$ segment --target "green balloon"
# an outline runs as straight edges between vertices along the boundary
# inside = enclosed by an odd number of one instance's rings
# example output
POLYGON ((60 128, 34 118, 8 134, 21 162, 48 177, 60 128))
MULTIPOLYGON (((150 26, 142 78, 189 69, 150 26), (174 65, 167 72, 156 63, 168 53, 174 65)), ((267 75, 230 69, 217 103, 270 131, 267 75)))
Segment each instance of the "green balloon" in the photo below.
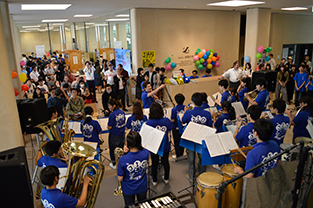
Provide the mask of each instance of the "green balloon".
POLYGON ((198 55, 198 53, 201 51, 196 51, 195 54, 198 55))
POLYGON ((272 47, 268 47, 266 50, 266 52, 270 52, 272 49, 272 47))
POLYGON ((202 57, 200 60, 200 63, 204 63, 205 61, 202 57))
POLYGON ((165 61, 165 63, 170 63, 171 62, 171 58, 169 56, 165 61))
POLYGON ((197 52, 200 52, 202 50, 199 48, 198 47, 197 52))
POLYGON ((210 49, 210 52, 213 54, 216 52, 212 49, 210 49))
POLYGON ((196 63, 196 65, 200 65, 200 61, 198 60, 194 63, 196 63))
POLYGON ((257 59, 259 59, 263 56, 262 55, 261 53, 257 53, 256 56, 257 59))
POLYGON ((201 69, 199 70, 203 69, 203 65, 201 63, 199 66, 198 64, 198 69, 201 69))

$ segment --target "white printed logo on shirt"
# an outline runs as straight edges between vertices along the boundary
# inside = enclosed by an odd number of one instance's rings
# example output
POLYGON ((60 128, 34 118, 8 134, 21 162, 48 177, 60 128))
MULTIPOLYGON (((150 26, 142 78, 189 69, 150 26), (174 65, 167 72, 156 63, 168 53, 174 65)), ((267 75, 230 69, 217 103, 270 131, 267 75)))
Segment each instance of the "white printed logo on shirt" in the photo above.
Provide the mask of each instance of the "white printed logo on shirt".
MULTIPOLYGON (((265 175, 266 172, 271 169, 274 168, 278 160, 278 158, 275 159, 265 165, 261 167, 262 173, 262 175, 265 175)), ((262 156, 263 160, 261 161, 263 162, 273 157, 278 154, 278 152, 272 153, 273 152, 269 152, 267 156, 262 156)))
POLYGON ((88 125, 87 123, 83 125, 83 136, 87 138, 91 138, 92 137, 93 127, 92 125, 88 125))
POLYGON ((50 203, 45 199, 43 200, 41 200, 44 207, 47 208, 55 208, 55 206, 51 203, 50 203))
POLYGON ((252 146, 252 145, 256 144, 257 141, 252 132, 249 132, 248 139, 249 139, 248 144, 248 146, 252 146))
POLYGON ((267 96, 264 104, 264 108, 266 108, 270 98, 268 94, 267 96))
POLYGON ((207 119, 206 117, 202 117, 199 115, 195 116, 191 115, 191 121, 195 123, 202 124, 206 123, 207 119))
POLYGON ((277 124, 276 128, 276 132, 274 138, 278 140, 280 140, 284 138, 285 136, 285 134, 287 130, 289 127, 289 123, 286 123, 284 122, 280 124, 277 124))
POLYGON ((155 128, 164 132, 168 131, 167 130, 167 127, 165 126, 161 126, 157 125, 155 128))
POLYGON ((144 174, 145 173, 147 164, 147 160, 143 160, 142 162, 138 160, 137 160, 132 164, 126 163, 127 167, 126 168, 129 173, 129 179, 132 180, 137 180, 141 179, 144 174))
POLYGON ((135 120, 131 121, 132 130, 136 129, 140 129, 141 125, 141 121, 139 120, 135 120))
POLYGON ((125 115, 123 114, 120 114, 116 115, 116 126, 117 128, 121 128, 125 126, 125 115))

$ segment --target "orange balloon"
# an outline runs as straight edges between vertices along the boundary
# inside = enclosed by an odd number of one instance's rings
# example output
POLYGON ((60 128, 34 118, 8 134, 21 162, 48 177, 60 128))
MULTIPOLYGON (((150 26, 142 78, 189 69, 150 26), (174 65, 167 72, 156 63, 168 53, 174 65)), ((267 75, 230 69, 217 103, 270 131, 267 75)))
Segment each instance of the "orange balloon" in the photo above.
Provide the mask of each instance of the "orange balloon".
POLYGON ((202 58, 203 57, 203 53, 201 52, 199 52, 198 55, 199 58, 202 58))
POLYGON ((212 61, 212 59, 208 59, 207 62, 208 63, 210 64, 212 61))
POLYGON ((12 78, 16 78, 17 77, 17 73, 12 71, 11 70, 11 74, 12 78))
POLYGON ((213 56, 212 59, 213 63, 214 62, 216 61, 216 57, 213 56))

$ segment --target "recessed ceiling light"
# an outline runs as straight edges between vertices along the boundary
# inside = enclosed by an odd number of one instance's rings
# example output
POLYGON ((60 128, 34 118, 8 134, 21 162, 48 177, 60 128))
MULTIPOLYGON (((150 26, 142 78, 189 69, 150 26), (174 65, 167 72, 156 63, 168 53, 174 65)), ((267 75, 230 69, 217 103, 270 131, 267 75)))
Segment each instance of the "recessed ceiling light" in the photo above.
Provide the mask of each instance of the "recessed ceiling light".
POLYGON ((54 23, 51 25, 58 25, 56 26, 60 25, 63 25, 63 23, 54 23))
POLYGON ((90 17, 94 15, 92 14, 78 14, 74 15, 74 17, 90 17))
POLYGON ((22 28, 35 28, 33 27, 37 28, 35 27, 40 27, 40 25, 34 25, 32 26, 22 26, 22 28))
POLYGON ((108 24, 96 24, 96 26, 108 26, 108 24))
POLYGON ((130 18, 126 18, 122 19, 107 19, 104 21, 128 21, 129 19, 130 18))
POLYGON ((42 22, 65 22, 69 20, 67 19, 53 19, 49 20, 42 20, 42 22))
POLYGON ((116 15, 115 17, 129 17, 129 14, 118 14, 120 15, 116 15))
POLYGON ((235 7, 251 5, 262 4, 266 3, 265 2, 253 1, 235 0, 231 0, 233 1, 229 1, 219 2, 207 4, 207 6, 222 6, 235 7))
POLYGON ((22 30, 19 32, 29 32, 31 31, 22 30))
POLYGON ((39 30, 39 28, 27 28, 24 30, 39 30))
POLYGON ((70 4, 21 4, 21 10, 65 10, 72 5, 70 4))
POLYGON ((96 23, 87 22, 84 24, 89 25, 94 25, 96 23))
POLYGON ((45 29, 40 29, 37 31, 44 32, 48 30, 45 29))
POLYGON ((281 8, 281 10, 290 11, 304 10, 308 10, 308 8, 304 7, 291 7, 287 8, 281 8))

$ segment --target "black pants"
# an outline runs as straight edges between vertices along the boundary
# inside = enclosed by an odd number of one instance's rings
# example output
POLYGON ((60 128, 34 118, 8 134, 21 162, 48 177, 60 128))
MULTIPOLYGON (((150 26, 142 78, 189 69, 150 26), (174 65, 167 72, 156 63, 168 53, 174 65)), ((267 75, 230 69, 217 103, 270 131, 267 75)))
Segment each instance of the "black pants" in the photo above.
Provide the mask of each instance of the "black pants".
POLYGON ((235 88, 237 91, 238 86, 239 88, 240 82, 241 81, 235 82, 231 82, 230 80, 229 89, 231 88, 235 88))
POLYGON ((87 80, 87 83, 90 93, 94 93, 93 94, 96 101, 95 85, 95 81, 93 80, 87 80))
MULTIPOLYGON (((157 182, 157 172, 159 161, 159 155, 151 153, 152 167, 152 174, 153 182, 157 182)), ((169 152, 163 154, 163 157, 161 157, 161 162, 164 167, 164 179, 167 180, 169 179, 169 173, 170 169, 169 162, 168 156, 169 158, 169 152)))
POLYGON ((139 202, 147 199, 146 196, 147 191, 145 191, 143 192, 138 194, 132 195, 126 195, 123 193, 124 200, 125 204, 125 206, 127 206, 131 205, 135 203, 135 196, 137 197, 137 201, 139 202))
POLYGON ((123 106, 123 110, 125 107, 125 89, 121 89, 123 90, 119 90, 118 93, 118 100, 120 100, 123 106))
POLYGON ((119 147, 123 149, 124 147, 125 139, 125 135, 121 136, 114 136, 116 135, 109 134, 109 149, 111 161, 113 165, 116 165, 115 156, 114 151, 116 147, 119 147))
POLYGON ((312 98, 313 98, 313 90, 308 90, 306 95, 312 98))
POLYGON ((292 81, 288 81, 287 84, 287 94, 288 102, 289 102, 293 99, 294 89, 295 85, 293 79, 292 81))
POLYGON ((173 135, 175 148, 176 156, 178 157, 182 156, 184 152, 184 148, 179 145, 180 144, 181 136, 183 134, 179 134, 179 130, 177 129, 173 129, 172 131, 173 135))

